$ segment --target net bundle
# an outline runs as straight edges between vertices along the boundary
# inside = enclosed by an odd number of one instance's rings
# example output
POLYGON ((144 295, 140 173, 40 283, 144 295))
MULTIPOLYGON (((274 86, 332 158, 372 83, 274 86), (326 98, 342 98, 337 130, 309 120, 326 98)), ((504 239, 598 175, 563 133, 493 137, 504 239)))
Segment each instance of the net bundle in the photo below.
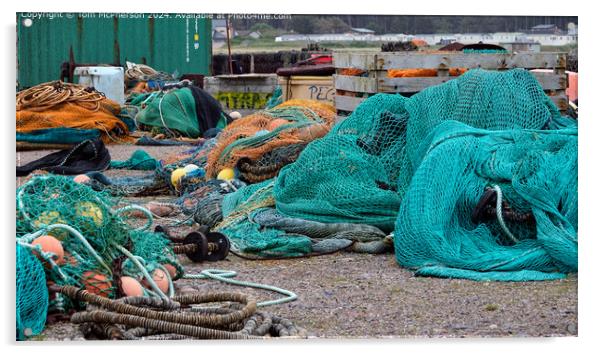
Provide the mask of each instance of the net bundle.
MULTIPOLYGON (((34 176, 17 190, 17 245, 33 251, 44 265, 47 280, 58 285, 72 285, 95 293, 105 297, 116 298, 124 295, 119 285, 121 276, 128 276, 143 282, 157 269, 165 270, 167 265, 175 268, 178 274, 183 274, 183 269, 179 264, 175 255, 169 246, 169 241, 161 235, 147 230, 151 220, 144 226, 136 228, 126 222, 127 212, 134 207, 128 206, 118 209, 119 201, 106 193, 94 191, 91 187, 76 183, 66 177, 54 175, 34 176), (56 254, 51 260, 34 245, 36 240, 49 237, 60 243, 61 255, 56 254)), ((29 297, 37 301, 41 301, 48 296, 45 282, 34 272, 20 272, 17 276, 17 284, 38 284, 35 291, 31 291, 29 297)), ((59 298, 55 303, 51 302, 48 306, 53 311, 65 311, 74 305, 59 298)), ((154 287, 150 287, 143 292, 152 296, 159 296, 154 287)), ((18 267, 27 265, 18 260, 18 267)))
MULTIPOLYGON (((263 199, 273 198, 275 209, 280 215, 309 222, 362 224, 376 227, 386 233, 394 231, 395 254, 400 265, 416 269, 419 275, 467 278, 477 280, 533 280, 554 279, 577 270, 577 173, 577 127, 573 120, 563 117, 532 75, 524 70, 517 69, 504 72, 471 70, 453 81, 426 89, 408 99, 399 95, 379 94, 367 99, 345 120, 334 126, 328 135, 309 144, 295 162, 282 168, 274 182, 272 192, 263 199), (500 205, 488 205, 489 216, 475 220, 470 218, 487 188, 497 190, 500 205)), ((243 197, 235 208, 256 210, 243 197)), ((247 227, 249 222, 241 218, 240 225, 247 227)), ((234 229, 235 237, 246 237, 234 229)), ((257 232, 265 231, 255 223, 257 232)), ((243 190, 238 194, 250 194, 243 190)))
POLYGON ((100 93, 92 88, 60 81, 54 81, 41 84, 17 93, 16 100, 16 126, 17 136, 28 142, 27 136, 32 134, 37 136, 37 142, 56 143, 64 143, 62 137, 66 135, 64 130, 68 128, 70 137, 82 135, 82 140, 90 135, 91 131, 98 131, 105 143, 115 140, 124 140, 129 132, 128 126, 117 116, 122 112, 119 104, 106 98, 100 93))
POLYGON ((140 129, 163 134, 170 137, 178 137, 199 138, 212 129, 221 129, 225 127, 229 120, 228 116, 222 111, 221 104, 213 97, 202 89, 192 85, 190 81, 185 80, 174 84, 163 87, 161 90, 146 94, 134 95, 128 103, 128 107, 132 107, 137 112, 134 117, 136 125, 140 129))
POLYGON ((226 168, 237 168, 243 180, 252 183, 260 182, 274 177, 282 167, 294 161, 302 149, 310 142, 325 135, 334 123, 335 119, 335 111, 332 105, 310 100, 295 100, 287 101, 273 108, 261 111, 239 119, 227 126, 221 133, 215 147, 208 156, 206 175, 208 179, 216 177, 220 171, 226 168))
POLYGON ((30 250, 17 244, 16 251, 16 317, 17 339, 23 339, 27 336, 38 335, 44 328, 48 306, 48 292, 46 288, 46 276, 42 264, 33 254, 30 250))

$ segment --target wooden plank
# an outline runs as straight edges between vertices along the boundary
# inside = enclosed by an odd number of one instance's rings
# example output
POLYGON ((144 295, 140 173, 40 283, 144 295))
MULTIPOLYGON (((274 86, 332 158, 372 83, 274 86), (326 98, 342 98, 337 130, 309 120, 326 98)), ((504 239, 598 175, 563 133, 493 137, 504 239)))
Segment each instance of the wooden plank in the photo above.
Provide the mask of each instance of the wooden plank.
POLYGON ((531 72, 539 82, 544 90, 564 90, 567 86, 567 78, 566 74, 560 74, 540 72, 531 72))
POLYGON ((532 68, 546 68, 553 69, 566 67, 566 53, 513 53, 499 54, 440 53, 401 52, 372 54, 368 53, 348 53, 336 52, 332 54, 335 68, 357 68, 365 70, 381 70, 415 68, 430 68, 439 69, 455 67, 493 69, 532 68))
POLYGON ((568 99, 564 91, 557 91, 552 95, 548 95, 561 112, 564 112, 568 110, 568 99))
POLYGON ((361 77, 353 76, 337 75, 333 75, 334 79, 334 83, 335 89, 340 90, 355 92, 375 93, 379 91, 377 91, 377 83, 376 79, 372 78, 361 77))
POLYGON ((353 97, 349 96, 335 95, 335 106, 337 110, 346 111, 352 112, 360 103, 366 99, 367 98, 353 97))
POLYGON ((233 80, 223 81, 206 80, 204 83, 204 89, 209 93, 213 95, 222 92, 262 93, 272 93, 276 86, 278 85, 277 80, 262 81, 252 80, 243 80, 237 81, 233 80))
MULTIPOLYGON (((347 111, 351 112, 362 102, 367 98, 363 97, 353 97, 349 96, 335 95, 335 106, 337 110, 342 111, 347 111)), ((568 108, 568 98, 563 90, 558 90, 549 95, 552 101, 553 101, 560 111, 565 112, 568 108)))
MULTIPOLYGON (((405 93, 418 92, 428 87, 440 84, 458 77, 448 77, 441 76, 437 77, 409 78, 380 78, 378 86, 380 92, 393 93, 405 93)), ((566 76, 552 73, 534 72, 531 74, 533 74, 544 90, 560 90, 566 88, 566 76)))
POLYGON ((390 93, 405 93, 418 92, 428 87, 440 84, 456 78, 457 77, 445 76, 438 76, 440 77, 395 78, 387 78, 379 79, 379 88, 381 92, 390 93))
POLYGON ((382 66, 375 65, 376 57, 380 54, 374 52, 370 53, 366 53, 334 52, 333 55, 333 63, 336 68, 357 68, 365 70, 383 70, 382 66))

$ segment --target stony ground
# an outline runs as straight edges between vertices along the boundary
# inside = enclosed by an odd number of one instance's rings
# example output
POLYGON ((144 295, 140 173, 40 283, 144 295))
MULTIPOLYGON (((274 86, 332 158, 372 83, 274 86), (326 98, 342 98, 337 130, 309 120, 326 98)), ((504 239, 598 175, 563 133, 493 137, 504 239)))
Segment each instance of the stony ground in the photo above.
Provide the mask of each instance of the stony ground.
MULTIPOLYGON (((193 264, 183 256, 182 261, 188 273, 197 273, 206 268, 233 270, 239 273, 235 279, 274 285, 295 292, 299 298, 294 302, 270 307, 265 310, 291 320, 298 326, 304 328, 310 337, 424 337, 572 336, 577 335, 577 276, 572 276, 563 280, 545 282, 503 283, 414 277, 412 272, 401 268, 397 265, 393 254, 371 255, 342 252, 337 254, 292 260, 270 260, 256 261, 244 260, 231 254, 223 261, 207 264, 193 264)), ((268 291, 237 287, 210 280, 179 280, 175 283, 178 293, 196 290, 245 292, 261 301, 282 296, 268 291)), ((48 327, 37 339, 44 340, 83 340, 78 328, 68 323, 60 323, 48 327)), ((127 159, 138 146, 109 146, 113 160, 127 159)), ((157 158, 187 149, 180 147, 144 147, 146 151, 157 158)), ((17 153, 17 165, 24 164, 45 155, 51 151, 32 151, 17 153)), ((141 172, 107 171, 109 177, 124 173, 135 175, 141 172)))

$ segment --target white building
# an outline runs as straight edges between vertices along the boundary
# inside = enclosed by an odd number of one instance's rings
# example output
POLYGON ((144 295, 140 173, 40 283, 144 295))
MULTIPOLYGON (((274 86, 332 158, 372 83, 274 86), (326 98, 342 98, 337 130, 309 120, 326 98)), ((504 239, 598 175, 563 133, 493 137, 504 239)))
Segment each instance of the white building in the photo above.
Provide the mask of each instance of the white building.
POLYGON ((426 34, 405 35, 407 34, 385 34, 381 35, 371 34, 350 33, 340 34, 291 34, 279 36, 275 38, 275 42, 300 41, 318 42, 331 41, 368 41, 387 42, 406 41, 414 39, 421 39, 427 42, 428 45, 433 45, 446 44, 454 42, 469 44, 481 42, 490 44, 511 43, 520 42, 527 43, 536 42, 544 46, 559 46, 577 43, 577 25, 573 27, 569 26, 570 31, 566 34, 508 32, 486 33, 426 34))

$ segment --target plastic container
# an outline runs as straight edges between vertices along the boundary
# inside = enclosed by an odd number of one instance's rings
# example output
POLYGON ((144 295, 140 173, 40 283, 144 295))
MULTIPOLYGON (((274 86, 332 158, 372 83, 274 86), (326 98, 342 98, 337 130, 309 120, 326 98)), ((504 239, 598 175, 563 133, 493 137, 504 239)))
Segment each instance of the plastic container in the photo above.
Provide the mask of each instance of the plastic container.
POLYGON ((79 76, 79 84, 89 87, 93 87, 98 91, 103 93, 108 98, 122 105, 125 101, 124 84, 124 71, 122 67, 76 67, 73 74, 79 76))

